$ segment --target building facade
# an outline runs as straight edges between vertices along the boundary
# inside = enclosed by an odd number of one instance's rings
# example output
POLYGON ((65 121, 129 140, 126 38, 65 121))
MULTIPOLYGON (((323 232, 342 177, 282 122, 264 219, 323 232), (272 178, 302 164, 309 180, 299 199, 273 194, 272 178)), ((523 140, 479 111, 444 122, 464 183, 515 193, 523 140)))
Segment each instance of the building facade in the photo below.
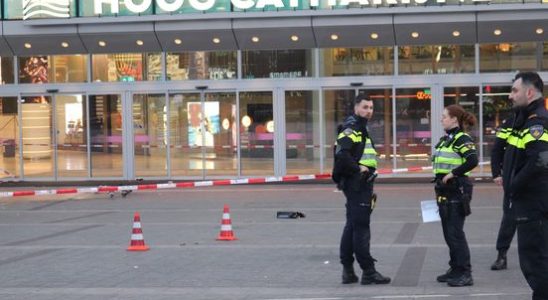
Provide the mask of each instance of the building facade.
MULTIPOLYGON (((380 168, 399 168, 430 165, 432 147, 442 134, 440 118, 444 106, 457 103, 478 116, 479 124, 471 132, 479 145, 480 161, 488 161, 496 128, 510 113, 509 93, 512 79, 517 71, 538 71, 544 79, 548 78, 548 4, 541 1, 405 0, 205 0, 41 0, 3 0, 0 46, 0 176, 2 180, 41 181, 163 179, 207 179, 331 172, 336 127, 352 109, 352 99, 359 93, 367 93, 374 99, 375 115, 369 126, 378 150, 380 168)), ((473 175, 490 175, 490 166, 480 166, 473 175)), ((426 172, 398 176, 431 176, 426 172)))

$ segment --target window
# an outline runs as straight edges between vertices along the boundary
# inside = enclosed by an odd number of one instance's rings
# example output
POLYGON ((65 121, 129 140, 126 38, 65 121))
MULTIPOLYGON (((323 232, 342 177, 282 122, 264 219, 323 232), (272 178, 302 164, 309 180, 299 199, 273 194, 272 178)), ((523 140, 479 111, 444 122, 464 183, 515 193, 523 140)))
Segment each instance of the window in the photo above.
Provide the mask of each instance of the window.
POLYGON ((399 74, 436 74, 459 73, 473 73, 475 69, 475 65, 474 61, 475 53, 473 45, 428 45, 424 46, 400 46, 398 51, 399 63, 399 74))
POLYGON ((480 45, 480 72, 497 72, 522 71, 530 71, 537 70, 537 42, 528 42, 526 43, 511 43, 489 44, 480 45))
POLYGON ((94 82, 114 82, 121 81, 126 82, 150 80, 151 81, 160 80, 161 76, 161 54, 157 53, 118 53, 114 54, 97 54, 92 56, 92 77, 94 82))
POLYGON ((313 76, 313 67, 312 50, 267 50, 265 51, 242 51, 242 68, 243 78, 247 79, 258 78, 291 78, 308 77, 313 76))
POLYGON ((320 61, 322 61, 320 74, 323 76, 340 76, 363 75, 392 75, 394 71, 393 47, 370 47, 366 48, 342 48, 320 49, 320 61))
POLYGON ((168 53, 166 60, 166 66, 167 80, 180 80, 213 79, 217 80, 226 79, 237 79, 237 51, 228 51, 210 52, 198 51, 196 52, 168 53))
POLYGON ((36 83, 40 84, 45 83, 58 83, 81 82, 87 82, 87 55, 61 55, 57 56, 41 56, 19 57, 19 83, 36 83))

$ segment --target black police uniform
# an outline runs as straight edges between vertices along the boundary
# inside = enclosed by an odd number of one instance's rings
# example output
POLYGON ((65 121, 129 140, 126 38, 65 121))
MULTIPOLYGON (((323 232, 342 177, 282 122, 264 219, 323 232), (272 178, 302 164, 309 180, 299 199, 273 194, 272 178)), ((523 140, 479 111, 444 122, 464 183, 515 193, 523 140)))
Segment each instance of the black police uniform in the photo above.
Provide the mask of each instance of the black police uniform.
POLYGON ((518 225, 518 251, 521 269, 528 283, 532 289, 534 300, 548 300, 548 148, 548 112, 545 106, 545 99, 539 98, 517 112, 515 118, 513 129, 508 139, 503 164, 503 183, 509 195, 511 203, 518 225))
POLYGON ((352 114, 344 122, 337 140, 337 144, 335 156, 335 164, 333 172, 334 179, 342 190, 346 198, 346 222, 343 232, 340 245, 340 261, 343 266, 343 283, 357 283, 358 279, 353 270, 354 255, 363 272, 361 283, 366 284, 376 283, 380 284, 389 283, 390 279, 377 272, 375 268, 375 260, 370 253, 370 229, 371 199, 373 191, 373 181, 368 179, 375 171, 374 167, 367 173, 360 173, 359 161, 363 154, 368 133, 366 127, 367 119, 352 114))
POLYGON ((436 152, 434 155, 434 167, 436 187, 435 186, 437 200, 441 219, 444 238, 449 248, 450 255, 449 270, 444 274, 437 277, 438 282, 446 282, 451 286, 465 286, 474 284, 471 273, 470 253, 465 234, 463 230, 465 218, 470 212, 470 204, 472 193, 472 184, 466 174, 478 165, 477 153, 472 139, 469 135, 463 134, 461 129, 457 127, 447 131, 445 135, 436 146, 436 152), (438 150, 443 148, 451 149, 461 157, 464 162, 454 168, 450 171, 455 177, 449 180, 447 184, 442 183, 443 177, 449 173, 437 171, 442 168, 436 164, 436 156, 441 156, 438 150))
MULTIPOLYGON (((517 225, 510 206, 510 200, 506 191, 504 191, 503 202, 503 213, 496 243, 496 248, 498 252, 498 257, 491 267, 492 270, 501 270, 507 268, 507 260, 506 255, 517 228, 517 225)), ((497 132, 493 148, 491 154, 491 162, 492 178, 502 177, 502 165, 504 157, 504 153, 506 148, 507 140, 512 130, 513 119, 511 118, 504 121, 497 132)))

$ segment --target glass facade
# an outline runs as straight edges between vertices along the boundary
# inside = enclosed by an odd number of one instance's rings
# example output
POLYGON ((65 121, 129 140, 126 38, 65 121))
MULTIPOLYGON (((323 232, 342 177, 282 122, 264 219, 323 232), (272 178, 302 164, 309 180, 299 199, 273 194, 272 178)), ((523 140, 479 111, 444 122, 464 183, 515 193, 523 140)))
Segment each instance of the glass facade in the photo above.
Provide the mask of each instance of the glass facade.
POLYGON ((396 89, 396 102, 395 113, 397 121, 395 134, 397 142, 396 147, 396 162, 398 167, 425 166, 429 166, 431 163, 430 157, 431 147, 432 127, 431 108, 432 95, 429 87, 411 88, 396 89))
MULTIPOLYGON (((230 51, 167 53, 164 69, 160 53, 31 56, 2 58, 3 93, 0 97, 0 177, 9 179, 42 180, 165 178, 202 178, 330 173, 333 162, 332 148, 338 126, 353 109, 352 101, 357 94, 366 93, 374 100, 374 115, 368 126, 378 153, 379 168, 429 166, 433 137, 440 131, 439 116, 430 114, 456 102, 477 116, 481 123, 470 131, 480 147, 483 161, 488 161, 497 126, 508 116, 511 107, 508 97, 511 74, 499 70, 484 72, 480 66, 494 56, 475 58, 466 46, 441 46, 452 55, 439 52, 440 46, 412 46, 409 58, 403 58, 404 47, 397 47, 399 64, 394 64, 394 48, 340 48, 278 51, 230 51), (444 74, 443 68, 467 84, 454 85, 453 80, 435 74, 444 74), (144 81, 133 85, 119 82, 144 81), (363 76, 357 86, 355 76, 363 76), (202 84, 210 86, 202 91, 202 84)), ((541 71, 545 68, 547 43, 525 43, 530 54, 514 56, 541 71)), ((487 166, 474 172, 484 174, 490 170, 487 166)), ((482 49, 493 45, 478 45, 482 49)))
POLYGON ((394 56, 393 47, 370 47, 366 48, 333 48, 320 50, 320 76, 342 76, 365 75, 392 75, 394 71, 394 56))
POLYGON ((168 53, 166 57, 166 76, 167 80, 185 80, 208 79, 214 80, 227 79, 237 79, 237 52, 233 51, 213 52, 197 51, 195 52, 168 53))
POLYGON ((116 82, 121 81, 125 82, 142 81, 153 81, 160 80, 162 71, 161 60, 161 54, 157 53, 118 53, 114 54, 92 54, 92 77, 94 82, 116 82))
POLYGON ((19 65, 19 83, 36 83, 40 84, 47 83, 70 83, 87 82, 87 55, 60 55, 56 56, 42 56, 18 57, 19 65))
POLYGON ((538 48, 536 42, 529 42, 527 43, 511 43, 489 44, 484 44, 480 45, 480 72, 499 72, 530 71, 537 70, 538 65, 537 58, 541 55, 537 52, 538 48))
POLYGON ((309 77, 314 75, 313 67, 312 50, 271 50, 267 51, 242 51, 242 59, 243 73, 242 77, 245 79, 262 78, 290 78, 309 77))
POLYGON ((473 73, 475 64, 474 58, 475 54, 474 45, 430 45, 426 46, 401 46, 398 48, 399 54, 399 74, 436 74, 459 73, 473 73))

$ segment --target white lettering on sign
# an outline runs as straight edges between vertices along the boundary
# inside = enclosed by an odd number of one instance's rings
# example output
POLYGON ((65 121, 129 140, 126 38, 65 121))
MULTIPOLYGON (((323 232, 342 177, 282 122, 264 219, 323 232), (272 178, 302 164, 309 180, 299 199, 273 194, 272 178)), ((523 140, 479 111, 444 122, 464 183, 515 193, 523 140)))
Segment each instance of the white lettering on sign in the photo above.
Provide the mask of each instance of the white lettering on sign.
POLYGON ((252 0, 231 0, 232 4, 236 7, 240 9, 247 9, 252 8, 255 4, 256 3, 252 0))
POLYGON ((259 9, 263 8, 268 5, 274 6, 278 8, 283 8, 284 6, 282 0, 258 0, 256 6, 256 8, 260 8, 259 9))
POLYGON ((114 14, 118 14, 119 12, 119 4, 118 0, 94 0, 94 14, 103 14, 103 4, 109 4, 110 6, 110 12, 114 14))
POLYGON ((140 4, 135 4, 133 1, 135 0, 124 0, 124 4, 128 9, 129 10, 135 13, 141 13, 146 11, 151 6, 152 2, 152 0, 142 0, 142 3, 140 4))
MULTIPOLYGON (((106 13, 114 14, 118 14, 120 9, 120 2, 124 5, 129 12, 137 14, 142 13, 150 9, 152 5, 156 5, 162 10, 166 12, 173 12, 182 8, 185 2, 184 0, 94 0, 94 14, 98 15, 106 13), (107 8, 105 12, 102 8, 107 8)), ((330 6, 347 6, 355 3, 362 6, 370 5, 375 6, 390 5, 388 6, 417 4, 421 5, 425 4, 428 0, 309 0, 310 7, 319 7, 321 2, 330 6)), ((231 4, 237 9, 246 10, 252 8, 262 9, 268 6, 279 8, 283 8, 287 5, 281 0, 230 0, 231 4)), ((217 2, 222 0, 187 0, 189 5, 196 10, 203 11, 213 8, 217 2)), ((70 0, 22 0, 26 3, 32 2, 49 3, 68 3, 70 0)), ((287 4, 292 8, 297 7, 301 4, 303 0, 289 0, 287 4)), ((492 0, 458 0, 461 2, 489 2, 492 0)), ((440 4, 444 4, 448 0, 434 0, 440 4)))
POLYGON ((23 0, 22 4, 23 12, 23 20, 29 19, 35 16, 45 16, 57 18, 66 18, 70 17, 69 4, 70 6, 69 0, 23 0))
POLYGON ((215 4, 216 0, 205 0, 205 2, 201 2, 200 0, 189 0, 190 5, 197 10, 199 10, 204 11, 212 8, 215 4))
POLYGON ((176 0, 171 3, 166 2, 166 0, 156 0, 157 5, 163 10, 167 12, 173 12, 178 10, 183 5, 184 1, 185 0, 176 0))

